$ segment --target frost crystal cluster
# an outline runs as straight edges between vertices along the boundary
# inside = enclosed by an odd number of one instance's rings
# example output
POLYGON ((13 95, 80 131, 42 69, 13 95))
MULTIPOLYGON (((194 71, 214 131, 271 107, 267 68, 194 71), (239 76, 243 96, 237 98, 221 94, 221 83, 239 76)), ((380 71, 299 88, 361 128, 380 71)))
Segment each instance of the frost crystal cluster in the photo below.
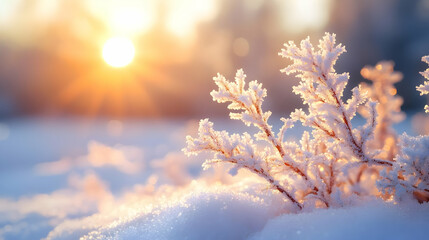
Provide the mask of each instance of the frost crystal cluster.
MULTIPOLYGON (((211 92, 214 101, 221 103, 229 103, 228 108, 232 110, 230 114, 231 119, 241 120, 245 125, 257 127, 258 131, 254 136, 247 133, 232 135, 225 131, 216 131, 208 119, 200 120, 198 137, 187 136, 187 146, 184 150, 187 155, 196 155, 202 152, 213 153, 213 158, 203 164, 204 169, 218 163, 231 163, 234 169, 246 169, 264 178, 272 189, 278 191, 298 210, 308 207, 323 207, 342 206, 350 203, 358 196, 381 195, 375 186, 375 179, 380 180, 378 187, 387 197, 396 193, 391 190, 402 188, 404 192, 427 191, 429 176, 429 137, 410 138, 405 136, 399 141, 391 125, 402 120, 404 116, 400 109, 402 99, 396 96, 396 89, 392 85, 402 79, 402 74, 393 71, 393 62, 380 62, 374 67, 365 67, 362 71, 362 75, 374 83, 370 85, 362 85, 353 89, 351 98, 344 100, 343 93, 349 79, 349 73, 336 73, 334 66, 339 56, 346 51, 344 46, 336 43, 335 35, 326 33, 317 46, 312 45, 309 38, 302 41, 299 46, 292 42, 285 44, 279 55, 293 62, 281 71, 287 74, 294 74, 301 80, 293 88, 293 92, 301 97, 307 109, 298 109, 291 113, 289 118, 282 118, 283 126, 276 133, 268 122, 272 112, 263 110, 263 102, 268 93, 257 80, 246 83, 246 76, 243 70, 238 70, 234 81, 230 81, 218 73, 214 80, 219 89, 211 92), (303 133, 300 141, 286 141, 284 137, 288 129, 298 122, 313 130, 303 133), (352 126, 352 120, 358 112, 366 119, 366 123, 359 126, 352 126), (416 148, 420 150, 411 151, 416 148)), ((427 83, 417 88, 423 93, 429 93, 429 84, 427 83)), ((429 74, 428 69, 423 75, 427 78, 429 74)))
MULTIPOLYGON (((403 102, 401 97, 396 95, 397 91, 394 84, 402 80, 403 76, 402 74, 393 70, 394 63, 390 61, 384 61, 377 63, 375 67, 369 66, 365 66, 361 71, 361 76, 373 82, 372 86, 362 83, 362 90, 367 91, 371 99, 378 102, 376 110, 378 115, 376 120, 377 124, 374 130, 374 138, 371 145, 372 150, 382 150, 380 157, 392 161, 397 152, 396 142, 397 136, 395 131, 392 126, 393 124, 401 122, 405 118, 405 114, 400 109, 403 102)), ((364 117, 368 117, 368 113, 362 108, 359 113, 364 117)))
MULTIPOLYGON (((429 68, 425 70, 427 71, 421 72, 422 76, 424 76, 427 80, 421 85, 417 87, 417 90, 421 92, 421 95, 425 94, 429 94, 429 68)), ((424 56, 423 58, 422 56, 422 61, 427 62, 425 63, 429 64, 429 56, 424 56)), ((429 107, 427 104, 425 107, 426 112, 429 112, 429 107)))
MULTIPOLYGON (((425 136, 411 137, 405 134, 400 137, 400 151, 396 157, 392 169, 387 169, 382 172, 382 178, 379 183, 380 188, 385 194, 392 195, 392 193, 397 201, 412 195, 420 201, 429 201, 429 136, 425 136)), ((425 81, 425 83, 417 87, 417 90, 421 92, 421 94, 429 94, 429 81, 425 81)), ((420 73, 429 80, 429 68, 425 71, 420 73)), ((429 56, 426 56, 421 59, 429 65, 429 56)), ((428 106, 424 106, 427 113, 428 111, 428 106)))

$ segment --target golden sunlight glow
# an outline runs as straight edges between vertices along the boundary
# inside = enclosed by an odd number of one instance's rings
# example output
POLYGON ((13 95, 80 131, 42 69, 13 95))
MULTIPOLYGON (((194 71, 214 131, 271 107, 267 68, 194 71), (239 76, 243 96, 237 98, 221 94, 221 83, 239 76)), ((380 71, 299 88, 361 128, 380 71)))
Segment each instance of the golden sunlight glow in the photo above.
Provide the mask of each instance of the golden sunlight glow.
POLYGON ((198 22, 206 21, 212 18, 216 15, 216 8, 217 6, 215 0, 183 0, 179 1, 175 0, 168 0, 168 4, 167 9, 168 12, 167 17, 167 26, 168 30, 177 36, 182 37, 187 36, 193 32, 198 22))
POLYGON ((137 9, 132 7, 123 7, 116 10, 111 18, 111 24, 113 31, 117 33, 130 35, 147 31, 153 23, 154 18, 153 13, 148 11, 144 8, 137 9))
POLYGON ((107 64, 114 67, 123 67, 127 65, 132 61, 134 57, 135 51, 133 44, 129 39, 120 37, 116 37, 110 39, 106 41, 103 48, 102 55, 107 64))
POLYGON ((293 33, 297 33, 305 31, 309 29, 321 29, 328 23, 331 5, 331 0, 284 0, 279 2, 284 7, 279 7, 279 12, 280 10, 284 19, 285 26, 288 31, 293 33))

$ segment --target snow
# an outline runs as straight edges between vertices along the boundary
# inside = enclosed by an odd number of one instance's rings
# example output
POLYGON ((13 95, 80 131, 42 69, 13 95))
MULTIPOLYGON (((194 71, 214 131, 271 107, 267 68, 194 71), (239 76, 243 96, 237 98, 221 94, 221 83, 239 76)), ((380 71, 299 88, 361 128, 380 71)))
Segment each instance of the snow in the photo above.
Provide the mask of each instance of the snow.
POLYGON ((278 215, 282 210, 274 202, 247 194, 229 190, 223 187, 213 187, 209 190, 200 182, 194 182, 184 191, 187 195, 177 198, 169 198, 160 200, 157 206, 153 206, 140 209, 140 213, 125 214, 120 211, 120 216, 110 217, 113 221, 102 221, 104 225, 100 225, 83 231, 82 226, 86 226, 86 222, 95 222, 99 219, 109 214, 103 213, 75 222, 71 229, 68 224, 60 225, 51 234, 48 239, 74 239, 78 237, 85 239, 187 239, 191 240, 204 239, 247 239, 251 240, 266 239, 393 239, 422 239, 429 234, 427 226, 429 222, 429 204, 409 203, 394 205, 380 201, 366 202, 359 206, 335 209, 319 209, 314 211, 297 214, 285 213, 278 215))
MULTIPOLYGON (((86 234, 82 239, 187 239, 191 240, 206 239, 243 239, 254 240, 271 239, 373 239, 424 239, 429 233, 427 226, 429 222, 429 204, 420 204, 413 203, 398 205, 392 205, 380 202, 372 202, 358 207, 335 209, 321 209, 311 212, 296 214, 286 214, 276 217, 274 213, 276 209, 260 200, 244 195, 239 195, 229 192, 200 192, 187 197, 185 201, 176 203, 161 210, 126 220, 119 223, 108 223, 106 227, 101 227, 86 234)), ((63 229, 49 239, 74 239, 80 235, 75 236, 76 232, 63 229)), ((77 233, 82 233, 80 228, 77 233)))
MULTIPOLYGON (((201 165, 206 157, 186 158, 180 150, 184 145, 185 134, 196 134, 197 121, 132 121, 122 122, 122 129, 111 134, 108 130, 111 121, 95 120, 91 123, 74 120, 20 119, 2 123, 9 131, 8 137, 0 142, 0 239, 117 239, 324 239, 419 239, 424 239, 429 233, 429 205, 416 203, 400 205, 377 202, 364 202, 359 206, 338 209, 318 210, 297 214, 287 212, 288 206, 281 195, 267 190, 267 182, 245 170, 239 170, 235 176, 228 175, 228 165, 216 166, 207 171, 202 171, 201 165), (113 153, 117 158, 104 158, 106 153, 113 153), (124 163, 127 167, 118 167, 117 161, 124 163), (57 167, 65 162, 63 168, 57 167)), ((215 119, 218 126, 231 132, 240 132, 244 129, 233 121, 225 122, 215 119)), ((277 130, 283 123, 279 121, 273 125, 277 130)), ((291 133, 295 134, 300 129, 291 129, 291 133)), ((402 129, 410 128, 401 124, 402 129)))
POLYGON ((355 240, 365 239, 369 240, 374 239, 387 239, 391 240, 402 239, 426 239, 429 233, 429 204, 420 204, 413 203, 398 205, 393 205, 380 202, 371 202, 364 205, 350 208, 330 209, 319 209, 309 213, 293 214, 286 214, 270 220, 261 231, 248 240, 268 239, 272 240, 281 239, 287 239, 289 240, 298 239, 302 240, 307 239, 342 239, 355 240))
MULTIPOLYGON (((244 239, 256 230, 260 230, 272 215, 274 211, 270 210, 271 207, 259 200, 243 194, 238 195, 231 192, 219 191, 215 193, 203 191, 187 196, 185 201, 175 201, 171 206, 167 202, 165 206, 159 206, 154 208, 150 213, 124 220, 117 224, 113 223, 90 232, 82 238, 84 239, 244 239)), ((59 229, 57 234, 53 234, 51 239, 75 239, 73 232, 69 236, 64 228, 63 232, 59 229)))

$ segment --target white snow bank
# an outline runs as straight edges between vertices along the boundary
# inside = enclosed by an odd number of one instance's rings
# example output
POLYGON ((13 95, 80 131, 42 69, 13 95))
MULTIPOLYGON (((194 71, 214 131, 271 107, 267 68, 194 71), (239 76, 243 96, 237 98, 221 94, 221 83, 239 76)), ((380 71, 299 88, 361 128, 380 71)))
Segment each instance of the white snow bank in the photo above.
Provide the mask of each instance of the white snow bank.
POLYGON ((356 240, 387 239, 391 240, 414 239, 428 239, 429 233, 429 203, 423 204, 414 203, 394 205, 386 203, 379 202, 377 203, 366 203, 365 205, 350 208, 330 209, 321 209, 307 213, 282 215, 269 221, 262 231, 254 235, 250 240, 267 240, 286 239, 290 240, 297 239, 303 240, 308 239, 316 239, 320 240, 327 239, 331 240, 338 239, 356 240))
POLYGON ((117 209, 125 209, 124 211, 104 212, 79 220, 74 220, 61 224, 49 234, 48 239, 104 239, 196 239, 245 239, 255 232, 261 230, 268 220, 272 218, 280 211, 278 203, 268 202, 263 199, 248 194, 232 191, 224 187, 211 187, 209 191, 201 187, 195 187, 191 187, 196 191, 189 193, 189 188, 185 189, 186 195, 182 196, 173 195, 165 198, 161 196, 158 198, 159 203, 155 206, 140 204, 140 207, 132 206, 123 206, 117 209))
POLYGON ((243 239, 256 230, 260 230, 263 227, 270 216, 268 206, 258 201, 252 200, 245 196, 235 196, 232 194, 223 193, 219 195, 203 194, 189 198, 185 203, 179 204, 159 213, 152 213, 146 216, 141 216, 130 222, 111 228, 106 228, 95 231, 87 235, 84 239, 193 239, 197 240, 202 239, 243 239))
MULTIPOLYGON (((272 195, 264 195, 263 199, 221 186, 208 189, 195 181, 192 187, 182 189, 182 193, 165 196, 157 195, 158 205, 143 204, 146 200, 139 200, 137 205, 125 204, 112 211, 105 211, 83 219, 78 219, 60 224, 49 234, 48 239, 134 239, 173 240, 179 239, 198 240, 232 239, 236 240, 317 239, 350 239, 426 239, 429 234, 429 204, 407 203, 396 205, 379 201, 363 203, 359 206, 336 209, 317 209, 311 212, 278 215, 284 210, 277 208, 282 204, 272 195)), ((147 201, 153 203, 153 198, 147 201)))

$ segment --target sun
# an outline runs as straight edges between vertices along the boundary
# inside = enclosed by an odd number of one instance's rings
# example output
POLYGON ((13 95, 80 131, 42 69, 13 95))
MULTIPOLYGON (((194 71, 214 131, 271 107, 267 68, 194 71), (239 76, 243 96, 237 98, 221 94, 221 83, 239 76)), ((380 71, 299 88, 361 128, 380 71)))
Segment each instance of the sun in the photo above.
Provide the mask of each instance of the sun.
POLYGON ((134 57, 135 53, 135 49, 133 43, 128 38, 120 37, 115 37, 108 39, 105 43, 103 47, 102 56, 106 63, 113 67, 124 67, 131 63, 134 57))

